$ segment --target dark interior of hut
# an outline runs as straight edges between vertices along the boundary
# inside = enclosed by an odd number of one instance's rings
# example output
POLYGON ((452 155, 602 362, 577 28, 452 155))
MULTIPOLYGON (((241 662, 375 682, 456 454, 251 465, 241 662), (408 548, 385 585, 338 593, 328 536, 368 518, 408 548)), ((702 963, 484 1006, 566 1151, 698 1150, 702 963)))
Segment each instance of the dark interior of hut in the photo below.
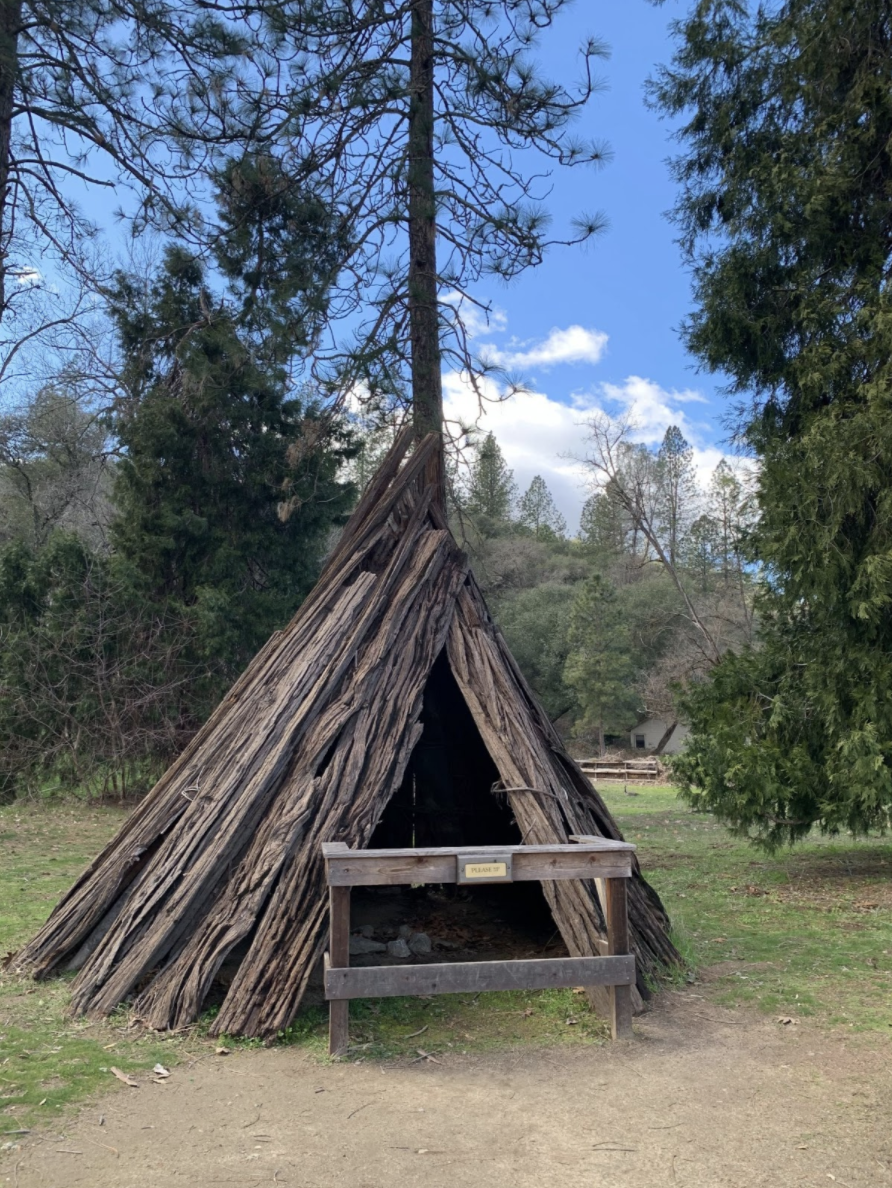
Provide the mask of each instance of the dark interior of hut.
MULTIPOLYGON (((515 845, 524 842, 496 769, 443 652, 434 665, 425 690, 422 715, 423 733, 413 752, 401 785, 390 801, 369 842, 369 848, 515 845)), ((419 934, 430 942, 430 951, 422 940, 414 944, 410 960, 439 961, 497 960, 509 957, 566 955, 566 950, 537 881, 475 887, 453 884, 412 887, 354 888, 350 915, 354 931, 363 930, 367 940, 388 944, 402 937, 412 947, 412 936, 419 934)), ((351 955, 351 963, 368 964, 401 959, 380 951, 367 955, 357 952, 351 955)), ((354 941, 355 950, 365 947, 354 941)))

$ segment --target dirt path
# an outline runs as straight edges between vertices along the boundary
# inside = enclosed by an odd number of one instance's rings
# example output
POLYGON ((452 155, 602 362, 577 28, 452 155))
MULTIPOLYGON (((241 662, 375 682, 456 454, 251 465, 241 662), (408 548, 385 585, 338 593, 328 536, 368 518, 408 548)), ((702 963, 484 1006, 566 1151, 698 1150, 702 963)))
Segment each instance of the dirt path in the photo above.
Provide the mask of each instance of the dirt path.
POLYGON ((443 1188, 482 1182, 521 1188, 732 1188, 829 1188, 877 1188, 892 1183, 892 1065, 887 1042, 824 1032, 725 1011, 689 993, 664 995, 656 1010, 636 1024, 637 1039, 629 1046, 459 1057, 408 1065, 318 1065, 292 1050, 245 1051, 176 1068, 168 1083, 117 1092, 89 1106, 61 1135, 44 1136, 0 1157, 0 1182, 19 1188, 210 1188, 217 1185, 289 1185, 293 1188, 443 1188))

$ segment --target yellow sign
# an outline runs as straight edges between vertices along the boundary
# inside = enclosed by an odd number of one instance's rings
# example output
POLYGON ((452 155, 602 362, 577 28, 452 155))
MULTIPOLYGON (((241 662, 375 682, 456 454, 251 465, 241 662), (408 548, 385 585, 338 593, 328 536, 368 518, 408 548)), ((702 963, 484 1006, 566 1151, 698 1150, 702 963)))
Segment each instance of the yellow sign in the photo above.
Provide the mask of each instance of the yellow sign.
POLYGON ((503 879, 508 877, 507 864, 504 862, 491 862, 489 863, 467 863, 464 867, 465 879, 503 879))
POLYGON ((512 882, 512 853, 496 850, 495 852, 457 855, 457 883, 484 882, 512 882))

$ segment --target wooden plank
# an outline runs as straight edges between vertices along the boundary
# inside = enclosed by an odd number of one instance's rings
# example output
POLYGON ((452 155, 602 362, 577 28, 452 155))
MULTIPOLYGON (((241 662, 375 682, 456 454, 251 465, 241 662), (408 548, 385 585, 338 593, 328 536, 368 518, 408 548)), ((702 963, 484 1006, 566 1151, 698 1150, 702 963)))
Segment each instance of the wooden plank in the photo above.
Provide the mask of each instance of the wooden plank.
MULTIPOLYGON (((369 852, 353 851, 348 855, 332 855, 326 861, 329 886, 358 886, 438 883, 455 883, 457 878, 456 859, 453 850, 434 856, 394 856, 380 857, 369 852)), ((513 856, 513 881, 539 881, 596 878, 629 878, 632 872, 630 852, 602 852, 574 846, 561 853, 546 849, 543 853, 515 852, 513 856)))
POLYGON ((322 845, 322 851, 324 858, 332 854, 349 853, 349 847, 346 843, 340 842, 324 842, 322 845))
MULTIPOLYGON (((606 915, 608 934, 608 951, 612 958, 620 958, 629 952, 630 944, 627 903, 627 884, 625 880, 606 879, 606 915)), ((612 1005, 611 1020, 613 1040, 632 1038, 632 1011, 631 988, 629 984, 614 984, 611 990, 612 1005)))
POLYGON ((406 966, 381 966, 327 969, 325 973, 325 995, 332 1003, 357 998, 450 993, 463 993, 523 989, 539 989, 585 985, 622 985, 627 991, 635 978, 635 956, 621 956, 541 959, 462 963, 449 963, 406 966))
MULTIPOLYGON (((366 858, 385 857, 427 857, 498 854, 506 853, 547 855, 552 853, 579 852, 633 852, 637 849, 634 844, 593 835, 580 835, 581 844, 556 843, 543 845, 515 845, 394 848, 347 849, 350 855, 366 858)), ((326 847, 333 847, 332 853, 339 855, 344 851, 337 848, 343 843, 323 843, 323 853, 326 847)))
MULTIPOLYGON (((350 895, 350 888, 337 886, 329 888, 330 944, 330 964, 340 968, 349 967, 350 895)), ((346 1054, 349 1041, 349 1002, 330 1002, 329 1038, 329 1055, 340 1056, 346 1054)))

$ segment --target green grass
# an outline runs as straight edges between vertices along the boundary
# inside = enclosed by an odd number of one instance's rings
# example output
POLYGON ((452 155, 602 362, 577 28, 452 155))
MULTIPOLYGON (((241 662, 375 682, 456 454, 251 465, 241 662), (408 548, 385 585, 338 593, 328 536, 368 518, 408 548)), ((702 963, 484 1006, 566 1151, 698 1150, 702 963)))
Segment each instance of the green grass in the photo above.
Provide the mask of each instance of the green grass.
POLYGON ((693 814, 670 787, 630 789, 638 795, 626 796, 620 787, 602 785, 599 789, 629 839, 637 844, 644 872, 660 894, 673 921, 676 943, 704 984, 710 999, 729 1006, 750 1006, 767 1013, 892 1034, 892 843, 887 839, 824 838, 815 836, 792 848, 770 856, 733 837, 708 815, 693 814))
MULTIPOLYGON (((69 1018, 66 1013, 70 979, 64 977, 37 984, 0 974, 0 1146, 13 1131, 47 1123, 62 1116, 68 1104, 117 1083, 109 1068, 146 1075, 157 1061, 168 1066, 175 1063, 184 1049, 183 1038, 166 1040, 127 1029, 125 1015, 97 1025, 69 1018)), ((54 807, 11 806, 0 808, 0 955, 15 949, 40 926, 57 900, 121 824, 127 814, 119 809, 89 807, 73 803, 54 807)))
MULTIPOLYGON (((709 817, 690 813, 669 787, 630 787, 630 796, 618 785, 599 788, 628 838, 638 844, 642 866, 672 915, 676 941, 701 984, 694 990, 719 1003, 857 1029, 892 1032, 892 844, 884 840, 810 839, 793 850, 768 857, 732 837, 709 817)), ((110 1066, 145 1075, 158 1060, 170 1067, 190 1052, 213 1050, 205 1035, 208 1020, 186 1037, 163 1039, 128 1029, 126 1014, 101 1024, 70 1019, 66 1013, 70 982, 65 978, 35 984, 0 974, 0 1136, 62 1116, 67 1105, 115 1083, 110 1066)), ((354 1002, 350 1008, 353 1059, 438 1058, 449 1052, 481 1052, 500 1047, 606 1043, 607 1029, 571 990, 354 1002)), ((38 928, 58 898, 122 823, 125 811, 73 802, 52 806, 0 807, 0 953, 15 948, 38 928)), ((326 1011, 315 1006, 302 1011, 280 1039, 325 1060, 326 1011)))
MULTIPOLYGON (((436 1058, 445 1053, 478 1053, 508 1047, 538 1047, 571 1044, 600 1044, 609 1040, 609 1026, 588 1010, 584 996, 569 989, 562 990, 497 992, 479 995, 445 995, 433 997, 357 1000, 350 1005, 350 1059, 436 1058)), ((302 1010, 280 1038, 281 1043, 301 1046, 322 1060, 327 1059, 328 1017, 326 1008, 313 1006, 302 1010)), ((254 1043, 227 1036, 224 1042, 235 1045, 254 1043)))

